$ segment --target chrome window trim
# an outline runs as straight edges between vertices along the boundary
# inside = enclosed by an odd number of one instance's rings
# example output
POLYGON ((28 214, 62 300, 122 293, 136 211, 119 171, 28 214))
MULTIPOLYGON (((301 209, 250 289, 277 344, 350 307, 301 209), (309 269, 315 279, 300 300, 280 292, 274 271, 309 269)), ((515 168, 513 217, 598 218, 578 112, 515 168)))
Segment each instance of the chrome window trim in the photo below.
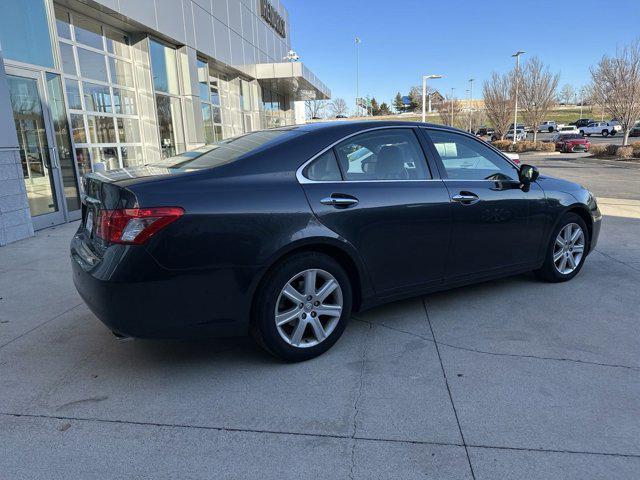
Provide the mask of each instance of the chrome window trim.
POLYGON ((516 169, 519 173, 520 169, 519 166, 512 161, 505 153, 499 150, 489 143, 483 141, 478 139, 475 135, 472 135, 467 132, 458 129, 453 130, 449 128, 444 128, 437 126, 421 126, 417 128, 428 130, 437 130, 452 133, 464 135, 475 140, 477 142, 479 142, 485 145, 492 150, 497 153, 516 169))
MULTIPOLYGON (((398 183, 411 182, 443 181, 439 178, 421 179, 387 180, 343 180, 311 180, 303 175, 303 170, 316 159, 340 143, 354 136, 373 131, 387 129, 406 129, 413 130, 417 137, 416 130, 421 127, 413 125, 394 125, 392 126, 387 126, 373 127, 352 133, 343 137, 326 147, 306 161, 296 170, 296 175, 297 181, 301 184, 316 184, 339 183, 385 183, 394 182, 398 183)), ((428 161, 424 154, 427 169, 432 177, 428 161)), ((419 138, 416 138, 419 144, 419 138)))

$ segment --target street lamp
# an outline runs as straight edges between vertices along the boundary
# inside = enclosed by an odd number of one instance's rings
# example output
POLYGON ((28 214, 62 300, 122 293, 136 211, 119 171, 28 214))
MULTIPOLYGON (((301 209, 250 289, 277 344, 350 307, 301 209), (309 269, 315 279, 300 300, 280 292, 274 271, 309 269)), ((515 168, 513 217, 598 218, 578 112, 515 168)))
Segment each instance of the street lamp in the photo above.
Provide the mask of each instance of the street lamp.
POLYGON ((518 96, 519 78, 519 56, 527 52, 522 51, 518 51, 511 56, 516 58, 515 83, 516 81, 515 94, 515 104, 514 113, 513 136, 513 144, 515 145, 516 142, 517 124, 518 96))
POLYGON ((469 97, 470 97, 469 108, 469 132, 471 132, 472 126, 472 120, 473 108, 472 104, 473 100, 473 85, 474 79, 472 78, 468 80, 468 81, 470 85, 469 92, 470 92, 469 97))
POLYGON ((357 35, 355 38, 356 60, 356 116, 360 116, 361 109, 359 102, 359 45, 361 44, 361 40, 357 35))
POLYGON ((450 110, 451 110, 450 125, 451 126, 453 126, 454 121, 453 116, 454 115, 453 110, 453 103, 454 93, 455 87, 451 87, 450 110))
POLYGON ((433 79, 444 78, 440 75, 436 75, 432 74, 433 75, 424 75, 422 79, 423 80, 422 85, 422 122, 426 122, 426 105, 427 85, 427 79, 433 79))

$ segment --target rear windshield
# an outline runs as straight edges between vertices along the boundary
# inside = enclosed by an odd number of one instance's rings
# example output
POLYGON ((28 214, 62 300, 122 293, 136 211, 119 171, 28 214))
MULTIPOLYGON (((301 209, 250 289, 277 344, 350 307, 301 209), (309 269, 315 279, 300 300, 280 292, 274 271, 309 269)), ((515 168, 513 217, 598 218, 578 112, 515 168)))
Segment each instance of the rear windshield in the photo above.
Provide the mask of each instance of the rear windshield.
POLYGON ((578 134, 565 134, 567 135, 562 135, 560 138, 564 140, 571 139, 580 139, 584 138, 580 135, 578 134))
POLYGON ((166 159, 150 165, 178 170, 195 170, 215 167, 230 163, 251 152, 257 150, 270 143, 277 143, 300 133, 288 128, 283 128, 250 133, 235 137, 229 138, 203 148, 204 152, 193 156, 186 154, 166 159))

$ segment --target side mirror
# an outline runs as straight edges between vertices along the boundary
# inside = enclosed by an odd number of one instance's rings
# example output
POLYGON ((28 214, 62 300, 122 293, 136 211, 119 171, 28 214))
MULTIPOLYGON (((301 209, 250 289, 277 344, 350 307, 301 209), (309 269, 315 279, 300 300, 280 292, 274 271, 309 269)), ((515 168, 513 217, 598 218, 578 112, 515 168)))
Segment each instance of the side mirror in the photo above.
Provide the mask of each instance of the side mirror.
POLYGON ((533 182, 538 178, 539 174, 537 167, 528 164, 524 164, 520 166, 519 175, 519 179, 522 184, 526 186, 533 182))

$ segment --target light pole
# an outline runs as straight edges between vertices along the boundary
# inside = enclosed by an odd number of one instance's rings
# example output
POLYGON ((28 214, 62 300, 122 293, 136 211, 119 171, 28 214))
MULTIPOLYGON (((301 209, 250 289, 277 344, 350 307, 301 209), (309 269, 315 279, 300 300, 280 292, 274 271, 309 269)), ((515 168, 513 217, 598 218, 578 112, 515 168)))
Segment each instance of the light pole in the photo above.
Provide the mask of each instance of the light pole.
POLYGON ((516 58, 515 83, 515 103, 514 113, 513 136, 513 143, 515 146, 517 134, 517 121, 518 99, 519 77, 519 56, 527 52, 522 51, 518 51, 511 56, 516 58))
POLYGON ((426 122, 426 106, 427 86, 427 79, 433 79, 444 78, 440 75, 436 75, 432 74, 433 75, 423 75, 422 82, 422 123, 426 122))
POLYGON ((473 98, 473 85, 474 79, 472 78, 468 80, 468 81, 470 85, 469 92, 470 92, 469 97, 470 97, 469 108, 469 131, 470 133, 472 128, 472 124, 473 104, 472 106, 473 98))
POLYGON ((357 116, 360 116, 359 92, 359 46, 361 43, 361 39, 357 36, 355 37, 356 59, 356 112, 357 116))
POLYGON ((450 122, 450 126, 453 126, 453 104, 454 92, 455 88, 453 87, 451 87, 450 109, 451 111, 450 122))

